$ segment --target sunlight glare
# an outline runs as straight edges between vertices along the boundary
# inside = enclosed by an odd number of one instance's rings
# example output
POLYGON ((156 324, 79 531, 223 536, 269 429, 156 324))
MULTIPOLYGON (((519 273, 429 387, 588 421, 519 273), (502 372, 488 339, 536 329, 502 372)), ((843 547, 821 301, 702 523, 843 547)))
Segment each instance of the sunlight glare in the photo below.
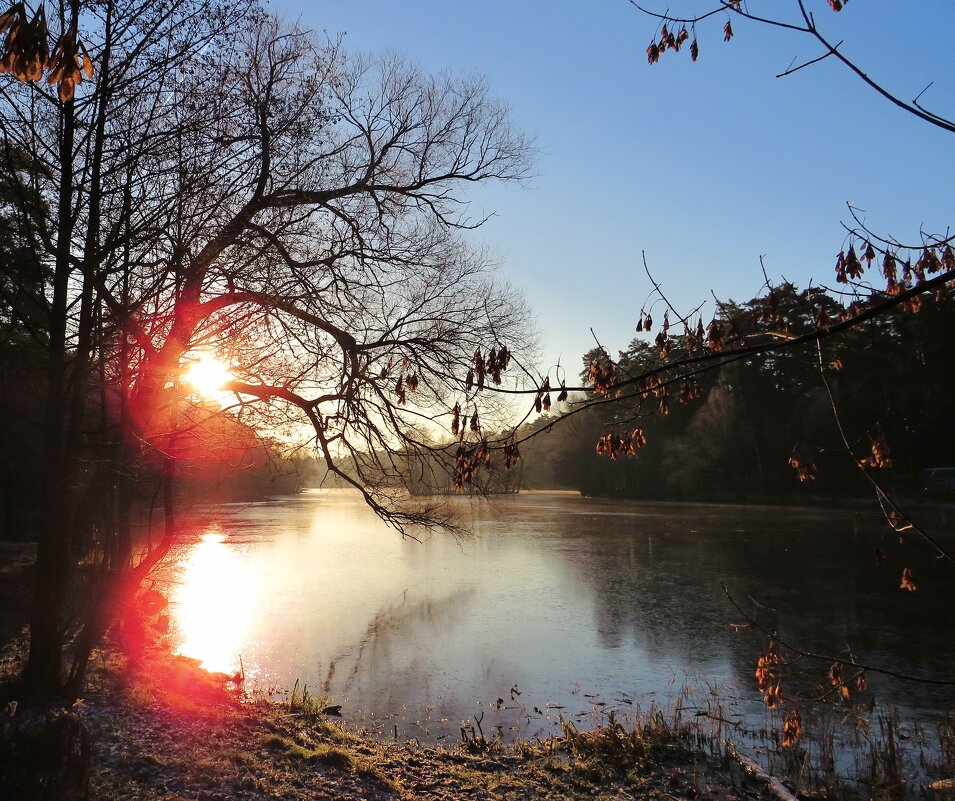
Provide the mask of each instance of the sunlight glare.
POLYGON ((252 577, 240 554, 227 544, 226 537, 215 528, 206 533, 189 552, 180 583, 174 592, 171 607, 173 621, 181 639, 174 652, 200 661, 202 667, 211 671, 232 674, 239 668, 240 650, 245 640, 253 609, 254 587, 250 586, 252 577))
POLYGON ((234 379, 226 363, 210 354, 201 354, 196 360, 191 362, 184 371, 183 376, 186 382, 193 386, 198 393, 204 396, 214 398, 220 394, 223 386, 234 379))

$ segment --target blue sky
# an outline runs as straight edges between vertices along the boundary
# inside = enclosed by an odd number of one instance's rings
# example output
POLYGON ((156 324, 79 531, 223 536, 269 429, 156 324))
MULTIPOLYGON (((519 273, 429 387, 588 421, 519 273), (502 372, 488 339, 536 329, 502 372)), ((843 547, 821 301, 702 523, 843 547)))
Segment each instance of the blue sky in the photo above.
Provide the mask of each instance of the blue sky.
MULTIPOLYGON (((515 123, 537 139, 537 175, 525 186, 492 187, 473 195, 477 208, 497 214, 476 236, 498 256, 504 276, 523 291, 534 308, 542 336, 544 368, 558 360, 576 373, 582 353, 594 344, 589 327, 613 351, 631 340, 638 312, 651 287, 642 269, 641 250, 672 301, 680 308, 694 307, 713 291, 722 298, 749 299, 761 286, 760 255, 771 277, 785 276, 803 286, 810 280, 832 283, 834 258, 844 242, 847 201, 862 209, 872 227, 907 241, 916 240, 920 226, 937 233, 955 221, 955 138, 894 108, 831 59, 783 79, 773 77, 793 61, 820 54, 808 39, 734 19, 735 39, 722 43, 723 17, 700 29, 700 60, 694 65, 685 53, 664 55, 659 64, 648 66, 644 52, 657 26, 624 0, 452 2, 448 0, 330 0, 308 3, 273 0, 272 9, 317 30, 344 34, 351 50, 396 50, 432 70, 477 71, 487 76, 494 93, 510 105, 515 123)), ((875 78, 907 100, 935 81, 921 100, 935 111, 955 118, 954 3, 949 0, 854 0, 837 16, 823 0, 806 0, 822 29, 875 78)), ((789 0, 749 0, 752 12, 772 12, 789 0)), ((684 8, 701 8, 710 4, 687 0, 684 8)))

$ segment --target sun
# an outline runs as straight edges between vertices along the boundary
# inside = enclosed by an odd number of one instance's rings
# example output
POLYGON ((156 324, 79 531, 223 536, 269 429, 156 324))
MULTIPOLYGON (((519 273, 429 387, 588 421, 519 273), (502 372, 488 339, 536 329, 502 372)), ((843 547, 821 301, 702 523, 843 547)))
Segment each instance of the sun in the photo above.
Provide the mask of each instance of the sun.
POLYGON ((223 386, 235 378, 226 363, 210 354, 205 353, 199 355, 188 363, 183 372, 183 379, 194 388, 197 393, 207 397, 214 398, 221 394, 223 386))

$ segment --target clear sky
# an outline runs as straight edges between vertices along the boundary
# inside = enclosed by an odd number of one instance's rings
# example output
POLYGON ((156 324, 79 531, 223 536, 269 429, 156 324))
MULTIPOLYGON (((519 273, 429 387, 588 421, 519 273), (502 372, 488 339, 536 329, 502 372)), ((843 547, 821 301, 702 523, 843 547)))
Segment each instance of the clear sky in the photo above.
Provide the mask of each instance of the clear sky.
MULTIPOLYGON (((770 277, 784 276, 805 287, 809 280, 832 283, 835 256, 844 243, 847 201, 863 209, 870 225, 907 242, 917 239, 919 228, 939 233, 955 220, 955 138, 893 107, 831 59, 782 79, 773 77, 793 61, 820 55, 809 39, 734 19, 735 39, 722 43, 723 17, 700 29, 700 59, 691 64, 687 53, 665 54, 658 65, 647 65, 645 51, 657 26, 624 0, 310 0, 272 0, 272 9, 317 30, 346 34, 347 47, 357 50, 395 49, 431 70, 476 71, 488 76, 493 92, 511 106, 514 121, 537 140, 537 174, 525 187, 503 186, 473 195, 478 208, 497 213, 477 236, 499 256, 503 275, 523 291, 535 309, 543 341, 544 366, 560 360, 576 373, 582 353, 594 344, 589 327, 612 352, 631 340, 638 312, 651 287, 642 269, 641 250, 672 301, 680 308, 695 306, 713 291, 722 298, 750 299, 762 284, 758 257, 763 254, 770 277)), ((934 80, 921 101, 937 113, 955 118, 955 2, 948 0, 853 0, 840 15, 831 13, 825 0, 807 0, 821 28, 871 75, 908 101, 934 80)), ((788 5, 788 0, 749 0, 750 11, 770 13, 788 5)), ((702 0, 670 1, 672 8, 706 8, 702 0)))

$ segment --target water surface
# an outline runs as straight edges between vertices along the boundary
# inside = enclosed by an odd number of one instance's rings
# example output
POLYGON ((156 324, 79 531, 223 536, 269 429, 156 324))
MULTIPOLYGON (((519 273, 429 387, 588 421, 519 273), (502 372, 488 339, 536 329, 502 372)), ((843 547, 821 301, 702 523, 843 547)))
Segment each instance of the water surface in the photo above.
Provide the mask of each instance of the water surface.
MULTIPOLYGON (((462 720, 480 716, 486 733, 547 734, 564 718, 586 724, 656 702, 665 706, 688 684, 697 700, 713 689, 733 716, 765 716, 753 678, 753 664, 766 639, 745 627, 720 587, 723 582, 743 607, 805 649, 837 654, 849 647, 857 658, 915 674, 950 675, 955 653, 951 571, 913 542, 901 548, 883 520, 871 511, 600 501, 562 494, 533 494, 501 498, 489 504, 454 499, 473 526, 473 536, 462 541, 438 534, 421 543, 403 539, 375 518, 354 493, 316 490, 266 503, 216 507, 195 537, 176 548, 167 577, 174 582, 171 611, 176 652, 200 659, 208 669, 233 673, 242 663, 250 689, 290 688, 297 680, 343 704, 345 715, 373 731, 432 740, 457 735, 462 720), (902 566, 910 566, 920 590, 906 593, 898 587, 902 566), (890 559, 879 566, 872 554, 881 545, 890 559)), ((951 691, 870 675, 871 701, 917 715, 955 706, 951 691)), ((807 695, 819 694, 826 666, 807 664, 792 685, 807 695)))

